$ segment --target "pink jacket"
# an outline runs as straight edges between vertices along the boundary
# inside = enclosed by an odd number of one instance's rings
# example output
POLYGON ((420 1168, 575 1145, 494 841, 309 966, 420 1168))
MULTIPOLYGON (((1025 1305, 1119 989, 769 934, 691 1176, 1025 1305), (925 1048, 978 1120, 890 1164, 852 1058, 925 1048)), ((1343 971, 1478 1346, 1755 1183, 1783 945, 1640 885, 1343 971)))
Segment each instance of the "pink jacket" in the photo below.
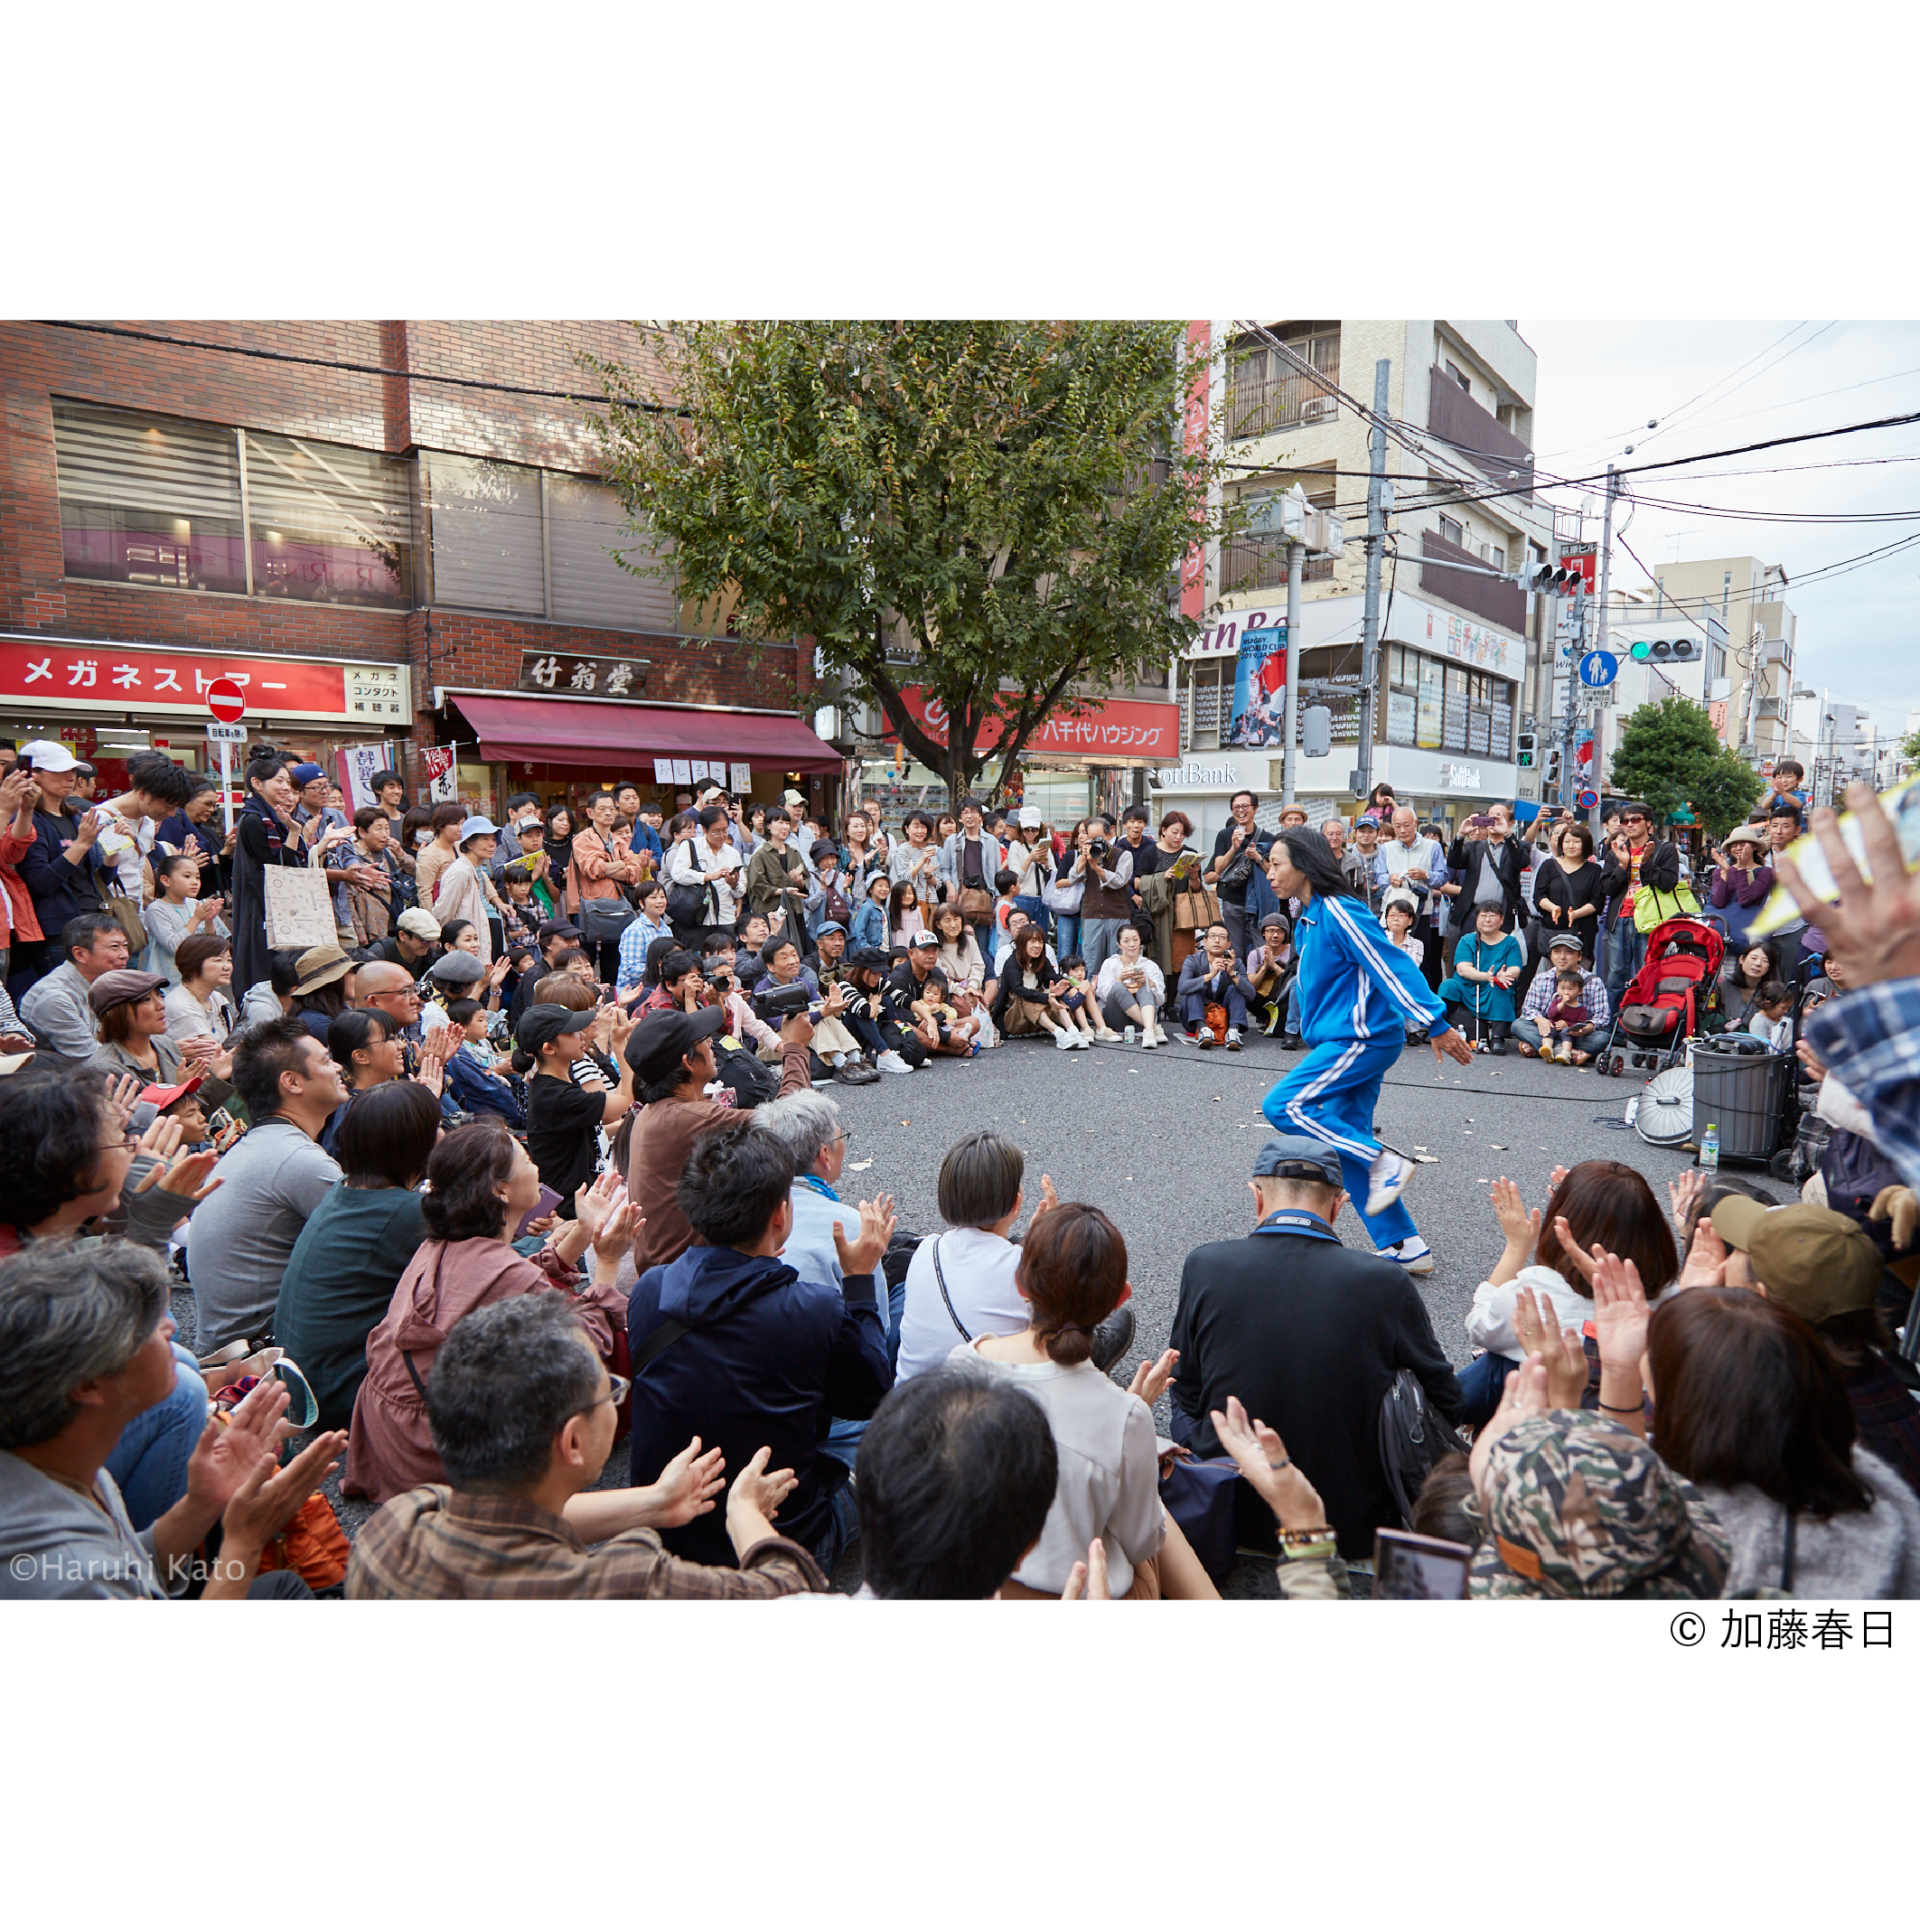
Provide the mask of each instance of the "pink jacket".
POLYGON ((548 1251, 531 1262, 498 1240, 473 1238, 454 1242, 424 1241, 398 1282, 388 1313, 367 1338, 368 1371, 355 1404, 342 1485, 350 1497, 384 1501, 420 1485, 442 1482, 445 1475, 432 1439, 421 1387, 430 1373, 435 1351, 455 1324, 478 1308, 554 1285, 565 1291, 581 1326, 604 1359, 613 1355, 615 1330, 625 1328, 625 1300, 613 1289, 598 1282, 573 1291, 579 1276, 548 1251))

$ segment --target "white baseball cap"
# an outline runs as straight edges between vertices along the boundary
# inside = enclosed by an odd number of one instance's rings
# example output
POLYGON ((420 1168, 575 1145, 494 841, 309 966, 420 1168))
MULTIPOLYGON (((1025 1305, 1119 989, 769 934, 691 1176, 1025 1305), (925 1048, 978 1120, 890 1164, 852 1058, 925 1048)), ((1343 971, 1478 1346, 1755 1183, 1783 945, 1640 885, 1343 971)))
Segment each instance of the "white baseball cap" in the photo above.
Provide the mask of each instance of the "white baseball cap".
POLYGON ((26 742, 18 751, 19 760, 27 763, 35 769, 57 773, 73 771, 80 763, 69 750, 55 742, 44 740, 26 742))
POLYGON ((1026 806, 1021 809, 1019 816, 1019 825, 1021 829, 1044 826, 1044 817, 1040 808, 1033 806, 1026 806))
POLYGON ((487 835, 498 837, 498 830, 494 823, 483 814, 470 815, 464 823, 458 839, 461 845, 478 836, 487 835))

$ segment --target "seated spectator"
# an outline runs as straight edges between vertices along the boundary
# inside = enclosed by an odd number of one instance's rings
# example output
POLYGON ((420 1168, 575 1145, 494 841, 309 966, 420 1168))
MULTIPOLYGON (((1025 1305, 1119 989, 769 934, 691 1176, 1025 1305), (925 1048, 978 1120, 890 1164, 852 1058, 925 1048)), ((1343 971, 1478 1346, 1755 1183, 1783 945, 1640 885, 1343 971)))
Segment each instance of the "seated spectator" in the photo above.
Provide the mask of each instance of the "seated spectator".
POLYGON ((755 1012, 769 1025, 786 1016, 768 1013, 768 998, 784 989, 802 987, 810 1000, 822 1003, 811 1023, 811 1048, 824 1064, 821 1072, 836 1071, 860 1058, 859 1038, 839 1019, 846 1009, 844 993, 824 989, 812 970, 803 963, 799 943, 793 935, 785 932, 771 936, 760 952, 767 971, 755 985, 753 997, 755 1012))
POLYGON ((1253 989, 1251 981, 1238 968, 1231 950, 1230 936, 1224 922, 1208 928, 1202 942, 1184 961, 1178 981, 1177 996, 1186 1042, 1206 1049, 1215 1043, 1214 1023, 1208 1019, 1209 1008, 1219 1007, 1224 1026, 1224 1044, 1227 1050, 1240 1051, 1253 989))
POLYGON ((520 1106, 506 1080, 511 1064, 497 1057, 488 1039, 489 1013, 476 999, 459 999, 449 1009, 449 1022, 458 1040, 446 1063, 445 1080, 449 1092, 462 1109, 476 1115, 494 1115, 513 1129, 525 1125, 520 1106))
POLYGON ((230 928, 219 918, 223 901, 216 892, 202 898, 201 862, 185 852, 158 856, 153 863, 155 898, 144 907, 142 916, 149 940, 145 956, 151 969, 161 973, 170 987, 180 983, 174 953, 181 940, 189 934, 210 933, 226 937, 230 928))
POLYGON ((862 1548, 863 1594, 880 1599, 993 1599, 1041 1539, 1057 1487, 1058 1457, 1046 1415, 1034 1397, 990 1375, 941 1367, 891 1391, 880 1404, 861 1440, 854 1483, 862 1548))
POLYGON ((166 1035, 185 1061, 202 1067, 222 1082, 231 1079, 231 1046, 239 1024, 230 995, 233 966, 232 943, 222 935, 196 931, 183 937, 173 953, 180 983, 166 993, 164 1001, 166 1035))
MULTIPOLYGON (((343 1177, 330 1188, 304 1224, 289 1258, 274 1307, 271 1339, 302 1369, 318 1404, 320 1426, 347 1430, 366 1365, 367 1338, 392 1304, 395 1287, 425 1234, 419 1189, 440 1132, 439 1100, 418 1082, 396 1080, 366 1089, 342 1108, 333 1150, 343 1177)), ((347 1015, 345 1019, 381 1019, 379 1015, 347 1015)))
POLYGON ((129 969, 130 953, 126 934, 111 915, 101 912, 87 912, 72 916, 60 930, 57 943, 65 958, 28 988, 18 1006, 19 1017, 35 1035, 42 1050, 85 1064, 92 1060, 99 1045, 97 1026, 87 998, 92 983, 108 972, 129 969))
MULTIPOLYGON (((709 1129, 743 1124, 748 1112, 708 1100, 706 1090, 718 1077, 712 1042, 725 1020, 721 1008, 703 1008, 693 1013, 663 1012, 632 1028, 624 1050, 635 1088, 635 1117, 628 1131, 625 1162, 630 1191, 643 1216, 633 1247, 636 1272, 671 1264, 694 1243, 695 1231, 679 1203, 679 1185, 696 1138, 709 1129)), ((782 1027, 782 1096, 808 1089, 811 1027, 804 1011, 788 1016, 782 1027)))
POLYGON ((234 1048, 233 1086, 247 1110, 251 1126, 221 1162, 221 1183, 199 1206, 190 1231, 187 1256, 196 1309, 196 1336, 203 1351, 213 1351, 236 1339, 262 1341, 271 1327, 281 1278, 305 1222, 341 1175, 337 1164, 317 1143, 329 1116, 349 1095, 324 1045, 295 1017, 246 1030, 234 1048))
POLYGON ((1156 962, 1144 955, 1139 930, 1128 923, 1117 934, 1118 950, 1105 955, 1096 977, 1094 991, 1107 1023, 1121 1031, 1128 1044, 1137 1039, 1146 1049, 1164 1045, 1166 1037, 1159 1018, 1166 996, 1165 978, 1156 962))
POLYGON ((503 984, 511 963, 505 956, 490 967, 484 960, 462 948, 452 948, 428 969, 420 985, 422 994, 419 1016, 422 1033, 431 1032, 449 1024, 449 1009, 456 1000, 467 998, 482 999, 490 1012, 499 1010, 503 984))
POLYGON ((558 1295, 550 1291, 496 1301, 460 1319, 443 1341, 427 1396, 431 1436, 449 1484, 420 1486, 389 1500, 358 1534, 348 1567, 349 1599, 750 1599, 826 1589, 826 1580, 805 1550, 776 1533, 771 1517, 795 1484, 791 1470, 769 1471, 764 1451, 740 1469, 726 1495, 725 1520, 740 1570, 703 1566, 677 1559, 663 1548, 659 1534, 713 1510, 726 1465, 717 1448, 701 1456, 697 1437, 649 1488, 592 1490, 610 1455, 628 1382, 611 1374, 558 1295))
POLYGON ((587 1031, 596 1026, 596 1011, 573 1012, 545 1002, 530 1009, 519 1023, 512 1069, 525 1076, 527 1144, 542 1183, 563 1196, 558 1210, 562 1218, 571 1219, 574 1192, 593 1181, 600 1158, 601 1130, 619 1121, 633 1104, 635 1092, 632 1070, 621 1048, 632 1024, 615 1008, 609 1030, 619 1059, 618 1082, 611 1090, 576 1084, 571 1068, 585 1057, 587 1031))
POLYGON ((1635 1169, 1616 1161, 1592 1160, 1560 1174, 1544 1209, 1528 1212, 1513 1181, 1494 1179, 1489 1200, 1506 1238, 1506 1248, 1488 1279, 1478 1285, 1465 1324, 1468 1338, 1481 1352, 1458 1376, 1463 1402, 1457 1417, 1462 1425, 1482 1426, 1498 1409, 1506 1377, 1520 1366, 1525 1352, 1515 1318, 1521 1292, 1530 1292, 1540 1306, 1551 1306, 1559 1329, 1579 1333, 1595 1310, 1589 1249, 1597 1244, 1636 1265, 1647 1300, 1658 1299, 1681 1269, 1672 1234, 1649 1184, 1635 1169))
POLYGON ((295 1011, 293 988, 296 983, 299 954, 275 950, 268 953, 268 977, 255 982, 243 995, 238 1015, 238 1029, 267 1024, 290 1015, 295 1011))
POLYGON ((1794 1040, 1792 1017, 1796 998, 1792 987, 1781 981, 1766 981, 1760 986, 1755 996, 1755 1006, 1747 1022, 1747 1031, 1765 1041, 1772 1052, 1787 1052, 1794 1040))
POLYGON ((179 1084, 183 1078, 181 1054, 166 1036, 165 981, 159 974, 121 968, 99 976, 88 988, 88 1004, 99 1026, 102 1040, 91 1061, 95 1069, 111 1076, 130 1074, 143 1086, 179 1084))
MULTIPOLYGON (((804 1284, 778 1254, 791 1233, 793 1164, 783 1144, 763 1125, 711 1128, 695 1138, 677 1194, 683 1213, 703 1243, 640 1275, 630 1296, 627 1324, 634 1374, 631 1468, 636 1485, 654 1481, 681 1448, 695 1408, 701 1433, 730 1458, 747 1458, 767 1448, 794 1471, 797 1482, 777 1524, 829 1570, 857 1531, 844 1464, 819 1451, 829 1420, 868 1418, 892 1383, 874 1280, 892 1231, 892 1213, 870 1202, 860 1206, 862 1234, 851 1244, 837 1221, 831 1230, 842 1279, 835 1290, 804 1284)), ((678 1545, 688 1558, 710 1565, 728 1565, 733 1553, 720 1519, 703 1514, 679 1530, 678 1545)))
MULTIPOLYGON (((904 954, 896 957, 888 977, 884 1005, 891 1017, 894 1037, 902 1028, 913 1033, 927 1058, 940 1053, 965 1059, 975 1051, 970 1028, 964 1033, 956 1030, 951 1020, 929 1019, 916 1009, 930 987, 937 986, 944 998, 949 983, 938 966, 939 937, 928 930, 911 934, 904 954)), ((1056 1004, 1054 1011, 1061 1020, 1067 1019, 1056 1004)))
MULTIPOLYGON (((1841 1374, 1813 1328, 1795 1312, 1761 1294, 1732 1287, 1697 1286, 1681 1290, 1646 1322, 1646 1356, 1655 1406, 1654 1447, 1668 1465, 1698 1485, 1733 1545, 1726 1591, 1732 1595, 1776 1588, 1802 1599, 1920 1598, 1920 1503, 1896 1469, 1858 1443, 1858 1426, 1841 1374)), ((1715 1208, 1740 1230, 1752 1224, 1736 1202, 1723 1201, 1715 1208)))
POLYGON ((1504 1056, 1515 1009, 1512 990, 1525 961, 1516 936, 1504 931, 1505 912, 1497 905, 1482 905, 1475 912, 1475 931, 1460 940, 1454 951, 1454 972, 1440 985, 1440 998, 1463 1009, 1465 1031, 1481 1050, 1504 1056))
POLYGON ((1151 1367, 1142 1362, 1130 1389, 1123 1389, 1092 1363, 1094 1331, 1131 1297, 1125 1243, 1104 1212, 1070 1203, 1046 1211, 1027 1233, 1014 1283, 1032 1312, 1029 1327, 1009 1335, 984 1335, 955 1348, 946 1366, 1006 1378, 1035 1397, 1046 1411, 1058 1454, 1057 1490, 1040 1539, 1001 1591, 1006 1598, 1052 1598, 1061 1595, 1091 1540, 1100 1539, 1113 1599, 1218 1599, 1218 1592, 1162 1504, 1152 1402, 1165 1390, 1177 1356, 1168 1351, 1151 1367))
POLYGON ((1538 971, 1512 1027, 1512 1036, 1522 1057, 1539 1057, 1577 1066, 1585 1065, 1604 1041, 1611 1017, 1607 995, 1599 974, 1586 971, 1581 934, 1564 930, 1551 934, 1548 940, 1549 967, 1538 971))
POLYGON ((81 1241, 38 1248, 0 1266, 0 1598, 160 1599, 184 1595, 200 1564, 208 1570, 203 1599, 306 1596, 298 1573, 254 1574, 268 1546, 337 1460, 346 1436, 323 1432, 285 1470, 274 1471, 287 1390, 271 1380, 259 1383, 224 1425, 202 1418, 187 1447, 182 1492, 169 1506, 141 1521, 134 1518, 110 1467, 131 1424, 177 1391, 166 1269, 155 1253, 122 1243, 81 1241), (206 1554, 207 1537, 217 1522, 222 1530, 218 1554, 206 1554))
POLYGON ((573 1194, 574 1211, 529 1260, 514 1247, 530 1213, 540 1204, 540 1177, 525 1148, 505 1129, 478 1122, 445 1136, 430 1154, 420 1212, 425 1236, 404 1269, 384 1315, 366 1338, 366 1373, 355 1402, 343 1489, 351 1497, 380 1501, 445 1478, 433 1443, 424 1395, 439 1350, 451 1329, 468 1314, 494 1301, 556 1289, 576 1323, 602 1357, 614 1354, 625 1303, 612 1287, 583 1278, 576 1261, 590 1246, 611 1271, 626 1249, 630 1215, 620 1183, 609 1175, 573 1194))
POLYGON ((750 993, 765 973, 765 964, 759 956, 770 936, 770 928, 764 914, 750 912, 736 924, 736 978, 743 991, 750 993))
POLYGON ((1882 1458, 1920 1495, 1920 1406, 1916 1406, 1912 1363, 1900 1358, 1877 1301, 1885 1272, 1880 1251, 1859 1224, 1825 1207, 1808 1205, 1773 1207, 1762 1201, 1727 1194, 1712 1205, 1704 1261, 1694 1266, 1695 1275, 1712 1282, 1714 1259, 1725 1257, 1718 1279, 1727 1286, 1755 1288, 1811 1325, 1838 1369, 1858 1426, 1859 1445, 1882 1458))
POLYGON ((828 842, 813 849, 813 889, 806 903, 804 925, 808 938, 817 943, 826 927, 837 926, 845 937, 857 910, 849 895, 846 881, 840 870, 837 850, 828 842))
POLYGON ((1775 950, 1769 941, 1760 938, 1736 947, 1730 942, 1719 980, 1720 1013, 1726 1027, 1743 1029, 1758 1006, 1758 995, 1762 986, 1780 981, 1775 950))
MULTIPOLYGON (((1456 1420, 1463 1398, 1410 1276, 1376 1254, 1345 1247, 1332 1229, 1346 1198, 1339 1156, 1317 1140, 1283 1134, 1261 1147, 1250 1183, 1258 1225, 1247 1240, 1198 1246, 1185 1261, 1170 1341, 1181 1362, 1172 1386, 1172 1436, 1198 1454, 1218 1458, 1225 1446, 1206 1415, 1225 1410, 1230 1395, 1286 1436, 1304 1472, 1323 1497, 1345 1560, 1370 1559, 1375 1529, 1401 1523, 1380 1459, 1380 1405, 1399 1370, 1411 1369, 1440 1418, 1456 1420)), ((1242 1512, 1256 1540, 1264 1537, 1268 1523, 1257 1505, 1242 1512)))
MULTIPOLYGON (((1644 1440, 1596 1412, 1551 1407, 1537 1390, 1503 1411, 1486 1446, 1475 1448, 1476 1495, 1488 1532, 1469 1570, 1469 1597, 1476 1599, 1713 1599, 1737 1590, 1730 1580, 1731 1544, 1701 1490, 1679 1475, 1644 1440)), ((1520 1379, 1543 1375, 1538 1361, 1520 1379)))
POLYGON ((1245 970, 1248 988, 1247 1011, 1249 1020, 1259 1024, 1263 1032, 1272 1036, 1284 1015, 1290 995, 1293 956, 1290 919, 1283 913, 1269 913, 1260 922, 1261 945, 1246 955, 1245 970))
POLYGON ((401 965, 418 980, 439 953, 439 926, 433 915, 417 905, 404 909, 395 920, 392 933, 369 944, 366 958, 401 965))
POLYGON ((296 965, 293 993, 295 1015, 307 1028, 310 1034, 324 1046, 332 1020, 349 1006, 347 978, 355 969, 355 963, 337 943, 329 943, 303 951, 296 965))
MULTIPOLYGON (((990 1132, 975 1132, 957 1141, 942 1159, 937 1190, 939 1212, 949 1231, 920 1240, 909 1265, 902 1294, 896 1378, 903 1382, 940 1365, 957 1344, 968 1344, 984 1334, 1016 1334, 1028 1326, 1031 1312, 1016 1282, 1021 1249, 1010 1241, 1011 1230, 1024 1206, 1024 1154, 1011 1140, 990 1132)), ((1102 1373, 1114 1365, 1131 1345, 1135 1324, 1131 1309, 1121 1305, 1095 1329, 1094 1364, 1102 1373)), ((1049 1177, 1042 1176, 1042 1194, 1028 1231, 1058 1203, 1049 1177)))
POLYGON ((981 950, 958 907, 943 903, 934 910, 933 926, 939 943, 935 961, 948 982, 950 997, 958 1014, 972 1014, 976 1002, 983 1007, 990 1004, 990 987, 981 950))
POLYGON ((1090 1036, 1082 1036, 1058 1004, 1071 989, 1065 979, 1047 959, 1045 935, 1039 927, 1028 922, 1008 939, 992 1013, 1003 1040, 1030 1034, 1049 1033, 1057 1049, 1068 1050, 1091 1044, 1090 1036))

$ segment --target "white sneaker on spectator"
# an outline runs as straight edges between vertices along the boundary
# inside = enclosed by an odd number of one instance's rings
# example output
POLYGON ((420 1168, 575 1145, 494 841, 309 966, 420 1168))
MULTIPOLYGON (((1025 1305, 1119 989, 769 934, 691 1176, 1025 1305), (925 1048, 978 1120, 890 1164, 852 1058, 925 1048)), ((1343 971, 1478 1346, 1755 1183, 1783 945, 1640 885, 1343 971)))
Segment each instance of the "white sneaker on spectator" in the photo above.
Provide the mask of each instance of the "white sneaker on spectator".
POLYGON ((912 1069, 896 1049, 887 1049, 876 1056, 875 1065, 880 1071, 891 1074, 911 1073, 912 1069))
POLYGON ((1069 1030, 1062 1028, 1054 1028, 1053 1032, 1054 1042, 1057 1050, 1074 1050, 1076 1044, 1069 1030))

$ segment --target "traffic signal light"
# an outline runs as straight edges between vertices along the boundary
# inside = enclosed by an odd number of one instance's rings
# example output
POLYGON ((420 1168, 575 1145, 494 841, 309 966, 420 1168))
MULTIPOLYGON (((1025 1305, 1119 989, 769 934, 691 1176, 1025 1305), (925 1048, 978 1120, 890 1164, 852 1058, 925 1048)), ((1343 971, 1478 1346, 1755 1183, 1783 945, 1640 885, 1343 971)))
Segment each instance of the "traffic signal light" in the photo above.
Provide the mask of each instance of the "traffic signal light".
POLYGON ((1650 660, 1662 662, 1672 659, 1690 660, 1698 656, 1697 644, 1688 636, 1670 642, 1663 640, 1633 642, 1629 650, 1631 659, 1638 662, 1650 660))
POLYGON ((1533 769, 1537 763, 1537 737, 1534 733, 1523 732, 1518 735, 1516 767, 1523 769, 1533 769))
POLYGON ((1634 641, 1630 647, 1630 658, 1637 662, 1645 662, 1653 655, 1653 645, 1646 641, 1634 641))
POLYGON ((1304 757, 1324 757, 1330 753, 1332 711, 1322 704, 1302 709, 1302 744, 1304 757))
POLYGON ((1519 582, 1527 592, 1539 594, 1570 594, 1578 591, 1582 580, 1579 570, 1555 561, 1532 563, 1521 570, 1519 582))

